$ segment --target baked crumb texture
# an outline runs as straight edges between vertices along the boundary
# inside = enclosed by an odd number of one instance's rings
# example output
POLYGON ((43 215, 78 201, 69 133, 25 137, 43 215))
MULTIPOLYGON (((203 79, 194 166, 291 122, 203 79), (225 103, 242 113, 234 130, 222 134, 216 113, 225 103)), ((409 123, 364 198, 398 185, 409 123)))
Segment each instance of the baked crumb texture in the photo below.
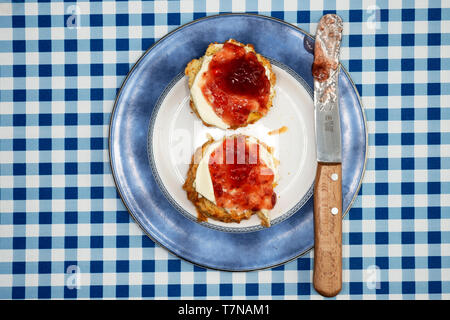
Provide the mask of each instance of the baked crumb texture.
POLYGON ((227 223, 233 222, 238 223, 245 219, 249 219, 253 214, 257 214, 261 221, 261 225, 265 227, 270 227, 270 220, 268 216, 261 211, 243 210, 244 211, 232 210, 228 211, 218 206, 209 200, 203 197, 195 190, 194 183, 198 165, 207 148, 215 140, 211 139, 197 149, 192 157, 191 163, 189 167, 186 180, 182 188, 187 192, 187 197, 195 205, 198 215, 198 221, 206 221, 210 218, 227 223))
MULTIPOLYGON (((246 45, 237 41, 233 39, 230 39, 226 42, 230 42, 236 45, 243 47, 247 46, 253 52, 254 52, 259 62, 265 67, 270 70, 270 75, 271 75, 269 80, 272 88, 275 86, 276 78, 276 74, 272 71, 272 67, 269 60, 265 58, 254 50, 254 46, 251 44, 246 45)), ((191 60, 187 65, 185 69, 185 75, 188 76, 188 85, 190 89, 194 82, 196 76, 200 70, 203 62, 204 57, 199 58, 191 60)), ((236 129, 240 127, 244 127, 255 122, 265 115, 258 112, 251 112, 249 115, 246 123, 242 125, 238 126, 231 126, 230 129, 236 129)), ((216 46, 217 42, 214 42, 209 45, 206 51, 205 56, 209 56, 213 55, 221 49, 221 47, 216 46)), ((191 96, 190 102, 190 106, 199 119, 201 119, 205 126, 211 127, 211 125, 205 122, 201 118, 191 96)), ((275 96, 275 90, 271 90, 271 92, 267 104, 267 111, 271 108, 273 103, 273 99, 275 96)))

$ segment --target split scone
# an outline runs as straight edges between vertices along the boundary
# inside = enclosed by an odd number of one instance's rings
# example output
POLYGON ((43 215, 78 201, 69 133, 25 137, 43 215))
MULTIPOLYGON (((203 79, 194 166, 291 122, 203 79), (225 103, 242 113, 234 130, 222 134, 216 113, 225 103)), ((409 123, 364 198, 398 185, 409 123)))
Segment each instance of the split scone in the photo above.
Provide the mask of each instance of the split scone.
POLYGON ((185 69, 185 73, 188 77, 191 98, 190 105, 193 110, 206 126, 214 126, 224 129, 235 129, 255 122, 265 115, 272 105, 272 101, 275 95, 274 85, 276 81, 276 77, 268 60, 256 52, 251 44, 246 45, 231 39, 222 44, 218 43, 210 43, 203 57, 190 61, 185 69))
POLYGON ((242 135, 233 135, 217 141, 211 139, 198 148, 193 156, 183 188, 187 193, 188 198, 196 207, 199 221, 205 221, 208 217, 225 222, 239 222, 250 217, 256 213, 260 219, 263 226, 270 227, 269 211, 276 205, 276 196, 274 189, 278 180, 278 161, 273 155, 273 149, 253 137, 242 135))

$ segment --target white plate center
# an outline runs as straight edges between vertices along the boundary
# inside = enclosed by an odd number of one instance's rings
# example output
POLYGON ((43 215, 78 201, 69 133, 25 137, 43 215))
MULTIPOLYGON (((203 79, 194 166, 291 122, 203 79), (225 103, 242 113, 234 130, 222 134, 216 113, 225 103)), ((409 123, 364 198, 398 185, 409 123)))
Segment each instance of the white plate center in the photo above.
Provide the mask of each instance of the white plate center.
MULTIPOLYGON (((273 106, 267 115, 254 124, 235 130, 224 130, 204 126, 189 106, 189 89, 185 75, 163 93, 160 103, 155 109, 149 134, 150 161, 160 187, 170 202, 180 211, 189 218, 196 219, 197 215, 194 205, 187 199, 186 192, 182 189, 191 159, 192 155, 197 148, 205 143, 209 134, 215 139, 220 139, 227 135, 239 133, 253 136, 274 148, 275 156, 280 162, 279 171, 280 179, 276 188, 277 202, 270 215, 273 224, 283 220, 298 210, 311 195, 316 171, 316 155, 314 125, 314 109, 312 97, 305 88, 301 79, 282 68, 272 64, 272 68, 278 78, 275 86, 276 95, 273 101, 273 106), (287 127, 287 131, 280 134, 268 135, 270 131, 283 127, 287 127)), ((260 221, 255 214, 249 220, 245 220, 240 223, 225 223, 211 219, 205 224, 211 227, 226 231, 248 231, 260 229, 260 221)))

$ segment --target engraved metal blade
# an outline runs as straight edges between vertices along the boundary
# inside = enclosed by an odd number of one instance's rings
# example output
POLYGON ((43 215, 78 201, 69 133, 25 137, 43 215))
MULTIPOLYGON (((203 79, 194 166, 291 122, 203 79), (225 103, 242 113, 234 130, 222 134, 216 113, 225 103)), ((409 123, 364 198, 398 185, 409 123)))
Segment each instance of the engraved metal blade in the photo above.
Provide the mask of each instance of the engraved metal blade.
POLYGON ((315 117, 315 123, 317 150, 317 160, 320 162, 337 163, 341 162, 341 137, 338 94, 339 62, 339 55, 343 26, 342 19, 338 16, 334 14, 329 14, 322 17, 317 27, 315 43, 314 60, 312 71, 314 78, 314 95, 315 117))

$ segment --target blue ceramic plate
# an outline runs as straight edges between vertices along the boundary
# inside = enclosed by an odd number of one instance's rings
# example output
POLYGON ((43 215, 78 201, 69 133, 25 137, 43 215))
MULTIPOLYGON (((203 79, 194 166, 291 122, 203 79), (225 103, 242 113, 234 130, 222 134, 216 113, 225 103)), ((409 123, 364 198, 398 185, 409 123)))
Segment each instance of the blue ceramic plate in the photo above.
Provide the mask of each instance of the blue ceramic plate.
MULTIPOLYGON (((300 256, 312 248, 314 243, 312 189, 316 164, 312 122, 313 110, 311 96, 313 81, 311 73, 314 40, 312 36, 296 27, 277 19, 252 14, 229 14, 208 17, 194 21, 171 32, 150 48, 135 65, 127 76, 117 97, 111 118, 109 147, 112 171, 119 192, 131 215, 151 239, 181 258, 201 266, 220 270, 237 271, 255 270, 279 265, 300 256), (281 150, 289 150, 280 156, 281 166, 285 170, 276 189, 279 198, 273 211, 272 226, 264 229, 260 227, 256 217, 240 224, 223 224, 213 221, 198 223, 195 218, 195 211, 181 188, 190 158, 194 149, 206 141, 206 132, 218 139, 225 134, 218 129, 206 129, 188 109, 189 93, 183 72, 187 62, 202 55, 210 42, 225 42, 230 38, 254 45, 257 51, 272 61, 277 78, 277 96, 270 114, 242 131, 260 137, 267 137, 267 131, 288 123, 288 133, 278 136, 276 141, 264 141, 270 145, 279 145, 281 150)), ((339 80, 343 167, 343 207, 346 214, 358 192, 364 172, 367 147, 367 134, 364 115, 358 93, 347 72, 342 67, 339 80)))

